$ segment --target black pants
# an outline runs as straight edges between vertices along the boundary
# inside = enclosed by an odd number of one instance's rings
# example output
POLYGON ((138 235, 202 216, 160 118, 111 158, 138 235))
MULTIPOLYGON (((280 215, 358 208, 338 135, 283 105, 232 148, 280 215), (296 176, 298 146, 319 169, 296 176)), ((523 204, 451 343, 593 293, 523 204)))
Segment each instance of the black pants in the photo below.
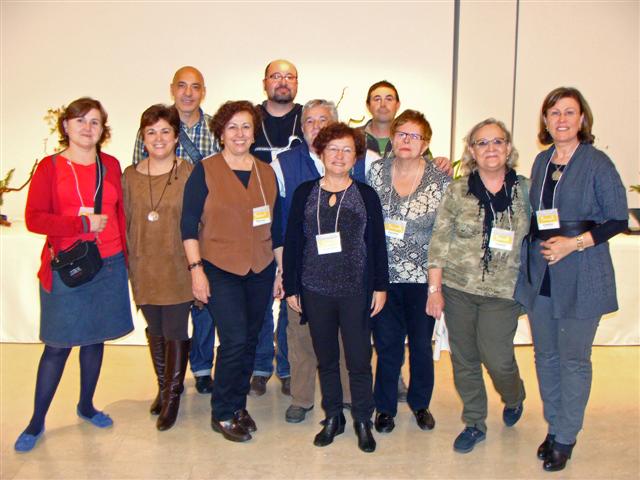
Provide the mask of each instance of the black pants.
POLYGON ((429 407, 434 386, 434 371, 432 347, 431 343, 435 322, 434 318, 426 314, 425 309, 427 298, 427 284, 390 283, 388 292, 387 301, 382 311, 372 319, 373 337, 377 355, 377 363, 374 395, 377 411, 393 416, 397 414, 397 402, 398 380, 404 356, 405 346, 405 337, 408 336, 409 348, 410 379, 407 400, 409 406, 413 411, 429 407))
POLYGON ((250 272, 242 277, 220 269, 205 260, 204 268, 210 284, 211 296, 207 305, 212 315, 216 320, 219 342, 215 367, 213 391, 211 400, 212 416, 219 421, 231 420, 235 411, 246 408, 246 398, 250 389, 250 379, 253 368, 258 337, 272 291, 275 266, 273 262, 260 273, 250 272))
POLYGON ((352 399, 352 416, 355 421, 368 421, 372 417, 374 406, 372 390, 371 349, 369 321, 365 295, 338 298, 320 295, 303 289, 303 307, 308 320, 314 349, 318 362, 319 377, 322 394, 322 407, 327 417, 339 415, 342 411, 342 401, 343 397, 340 379, 338 331, 342 337, 352 399))
POLYGON ((184 341, 189 339, 188 334, 188 325, 189 313, 191 302, 169 305, 152 305, 148 304, 139 306, 144 316, 148 326, 149 333, 155 336, 159 336, 163 337, 167 340, 173 340, 184 341))

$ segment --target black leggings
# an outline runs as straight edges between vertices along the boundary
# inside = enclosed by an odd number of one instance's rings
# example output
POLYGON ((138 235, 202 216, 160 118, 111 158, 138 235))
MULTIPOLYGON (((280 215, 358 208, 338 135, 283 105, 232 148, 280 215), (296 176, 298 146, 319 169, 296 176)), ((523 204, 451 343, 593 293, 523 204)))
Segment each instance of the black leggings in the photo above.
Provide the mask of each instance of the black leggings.
POLYGON ((163 337, 167 340, 171 340, 184 341, 189 339, 188 334, 188 321, 191 302, 169 305, 138 305, 142 311, 148 326, 148 330, 151 335, 163 337))

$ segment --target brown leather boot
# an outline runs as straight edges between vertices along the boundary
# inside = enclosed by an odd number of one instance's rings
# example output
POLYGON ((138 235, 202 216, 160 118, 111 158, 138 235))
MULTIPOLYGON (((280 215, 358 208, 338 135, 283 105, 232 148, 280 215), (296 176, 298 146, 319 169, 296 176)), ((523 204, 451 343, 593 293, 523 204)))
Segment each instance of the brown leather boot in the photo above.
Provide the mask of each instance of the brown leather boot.
POLYGON ((180 401, 180 395, 183 390, 183 383, 186 370, 189 352, 190 341, 167 340, 165 344, 165 366, 164 387, 161 393, 161 400, 162 408, 156 424, 158 430, 162 431, 170 429, 174 424, 177 418, 180 401))
POLYGON ((153 415, 159 415, 161 410, 161 393, 164 383, 165 361, 165 339, 161 336, 156 336, 149 333, 148 329, 145 329, 154 370, 157 378, 158 392, 150 408, 150 413, 153 415))

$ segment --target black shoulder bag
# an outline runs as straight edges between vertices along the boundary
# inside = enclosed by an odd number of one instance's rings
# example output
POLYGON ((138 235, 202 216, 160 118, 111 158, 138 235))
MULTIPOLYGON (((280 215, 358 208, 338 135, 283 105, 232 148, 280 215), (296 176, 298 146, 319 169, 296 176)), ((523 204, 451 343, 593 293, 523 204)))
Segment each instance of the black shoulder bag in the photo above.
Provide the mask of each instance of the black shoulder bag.
MULTIPOLYGON (((50 244, 52 255, 51 266, 53 271, 57 271, 63 283, 69 287, 76 287, 91 281, 96 275, 103 265, 103 261, 100 255, 98 247, 95 240, 86 241, 78 240, 66 249, 60 251, 54 256, 53 251, 50 244)), ((103 168, 98 154, 96 157, 96 192, 94 206, 94 213, 101 214, 103 183, 103 168)))

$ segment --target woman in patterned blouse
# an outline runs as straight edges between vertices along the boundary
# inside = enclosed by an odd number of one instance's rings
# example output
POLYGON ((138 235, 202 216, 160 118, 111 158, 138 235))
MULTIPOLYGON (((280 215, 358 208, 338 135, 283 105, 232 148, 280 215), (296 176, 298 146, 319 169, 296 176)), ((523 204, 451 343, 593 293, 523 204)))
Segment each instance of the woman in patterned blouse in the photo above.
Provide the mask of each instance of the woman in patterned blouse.
POLYGON ((395 426, 394 418, 397 412, 397 384, 403 360, 405 336, 409 339, 410 380, 407 401, 416 418, 418 426, 423 430, 433 430, 435 422, 429 410, 434 381, 431 341, 435 320, 424 312, 427 299, 427 252, 437 209, 450 178, 435 167, 425 154, 432 136, 431 127, 421 112, 407 110, 395 119, 391 127, 392 155, 373 163, 368 175, 368 182, 377 192, 381 200, 385 222, 389 267, 390 285, 387 302, 381 313, 372 319, 373 336, 377 355, 377 363, 374 394, 377 411, 375 421, 376 431, 384 433, 391 432, 395 426))

